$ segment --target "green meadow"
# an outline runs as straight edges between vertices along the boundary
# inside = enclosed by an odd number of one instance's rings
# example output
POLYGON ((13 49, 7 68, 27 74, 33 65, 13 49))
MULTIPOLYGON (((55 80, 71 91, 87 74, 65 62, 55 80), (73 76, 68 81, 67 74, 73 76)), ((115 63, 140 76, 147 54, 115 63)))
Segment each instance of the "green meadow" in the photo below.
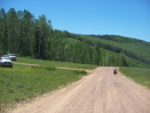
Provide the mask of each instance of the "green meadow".
MULTIPOLYGON (((36 97, 38 95, 42 95, 43 93, 58 89, 59 88, 75 81, 79 80, 82 76, 86 75, 86 72, 84 71, 72 70, 60 69, 56 69, 56 67, 44 64, 46 65, 42 66, 27 66, 15 64, 13 68, 4 68, 0 67, 0 112, 4 112, 4 109, 9 105, 13 105, 14 103, 22 101, 27 100, 32 97, 36 97)), ((39 59, 39 61, 41 65, 42 60, 40 61, 39 59)), ((35 62, 31 62, 29 63, 33 63, 35 62)))
POLYGON ((120 71, 126 76, 132 79, 136 82, 141 84, 149 88, 150 88, 150 69, 148 68, 144 68, 130 67, 120 67, 120 71))

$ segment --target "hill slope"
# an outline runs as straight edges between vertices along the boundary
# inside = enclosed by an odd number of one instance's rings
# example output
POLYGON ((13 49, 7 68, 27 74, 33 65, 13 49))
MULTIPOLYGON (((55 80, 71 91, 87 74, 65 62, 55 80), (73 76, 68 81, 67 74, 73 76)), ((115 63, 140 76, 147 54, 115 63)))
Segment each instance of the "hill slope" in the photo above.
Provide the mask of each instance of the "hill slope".
POLYGON ((131 38, 121 36, 113 35, 82 35, 70 34, 70 38, 72 38, 82 41, 80 42, 85 42, 93 46, 95 45, 99 45, 99 47, 107 50, 112 51, 118 54, 119 53, 123 53, 124 55, 136 60, 137 60, 146 64, 150 64, 150 42, 146 42, 144 41, 131 38))

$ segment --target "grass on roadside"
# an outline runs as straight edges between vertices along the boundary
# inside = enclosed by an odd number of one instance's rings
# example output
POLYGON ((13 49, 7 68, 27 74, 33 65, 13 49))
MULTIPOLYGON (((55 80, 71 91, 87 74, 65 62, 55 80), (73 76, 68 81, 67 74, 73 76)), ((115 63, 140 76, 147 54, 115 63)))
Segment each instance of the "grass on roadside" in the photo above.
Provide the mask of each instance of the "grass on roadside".
POLYGON ((13 68, 1 68, 0 66, 0 112, 3 112, 3 109, 7 107, 7 105, 9 105, 15 102, 18 102, 44 93, 47 92, 57 89, 61 86, 67 85, 67 84, 78 80, 84 75, 86 75, 86 72, 82 71, 69 70, 59 69, 54 68, 56 67, 43 66, 35 67, 31 66, 27 66, 15 64, 13 68))
POLYGON ((148 68, 142 68, 128 67, 120 67, 120 71, 125 75, 128 77, 132 78, 135 82, 139 83, 148 87, 149 89, 150 87, 150 69, 148 68))
POLYGON ((34 64, 44 65, 48 65, 54 67, 68 67, 73 68, 88 69, 94 69, 98 66, 95 65, 85 64, 74 63, 68 62, 52 61, 39 59, 34 59, 30 57, 17 57, 17 62, 29 63, 34 64))

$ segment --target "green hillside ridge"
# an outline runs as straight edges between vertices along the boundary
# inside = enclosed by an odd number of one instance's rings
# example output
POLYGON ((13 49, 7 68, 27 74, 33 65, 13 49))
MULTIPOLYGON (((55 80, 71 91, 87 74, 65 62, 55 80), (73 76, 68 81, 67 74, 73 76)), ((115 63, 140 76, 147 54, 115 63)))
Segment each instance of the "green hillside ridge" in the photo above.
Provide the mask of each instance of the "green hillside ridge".
MULTIPOLYGON (((98 39, 104 43, 102 44, 106 44, 111 45, 118 48, 124 52, 132 53, 134 55, 142 59, 142 58, 149 62, 150 60, 150 43, 148 42, 141 41, 136 39, 127 38, 119 36, 108 35, 104 36, 106 35, 102 36, 103 37, 104 37, 103 39, 99 38, 98 39), (109 40, 105 39, 105 37, 109 37, 114 39, 115 40, 117 41, 112 41, 111 39, 109 40)), ((91 37, 94 38, 96 37, 91 37)))
POLYGON ((105 35, 103 36, 102 36, 98 39, 102 39, 107 40, 108 37, 109 39, 109 41, 113 41, 117 43, 119 43, 119 47, 123 50, 130 52, 134 54, 139 57, 141 57, 149 61, 150 61, 150 48, 149 50, 150 46, 150 42, 147 42, 140 40, 126 37, 114 35, 105 35), (101 38, 102 37, 104 38, 101 38))
POLYGON ((150 43, 148 42, 143 41, 135 39, 125 37, 121 36, 113 35, 96 35, 98 36, 94 35, 89 36, 87 35, 82 35, 70 34, 70 38, 72 38, 89 43, 91 45, 99 44, 99 47, 107 49, 115 52, 118 53, 122 52, 127 56, 140 61, 147 64, 150 64, 150 43))
MULTIPOLYGON (((148 67, 150 66, 148 65, 143 63, 137 60, 124 55, 125 54, 121 53, 118 54, 112 51, 102 48, 100 48, 101 54, 101 59, 104 59, 100 61, 100 65, 105 66, 112 66, 116 65, 120 66, 122 64, 118 64, 116 63, 120 61, 118 60, 122 60, 118 58, 120 58, 120 56, 124 56, 127 61, 129 67, 137 67, 135 66, 139 67, 143 67, 141 66, 148 67), (114 62, 111 61, 114 60, 114 62), (115 57, 117 58, 114 58, 115 57)), ((66 41, 74 44, 77 43, 81 42, 80 41, 72 38, 66 38, 66 41)))

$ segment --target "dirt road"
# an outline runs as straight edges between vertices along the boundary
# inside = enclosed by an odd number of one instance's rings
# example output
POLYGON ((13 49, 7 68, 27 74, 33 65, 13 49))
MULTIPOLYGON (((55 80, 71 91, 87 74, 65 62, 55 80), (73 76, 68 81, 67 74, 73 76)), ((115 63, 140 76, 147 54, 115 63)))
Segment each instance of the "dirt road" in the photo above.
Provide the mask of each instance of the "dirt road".
POLYGON ((110 67, 100 67, 102 68, 97 68, 93 73, 88 76, 84 77, 83 79, 64 88, 51 94, 48 94, 44 96, 37 98, 31 102, 23 105, 20 105, 9 113, 150 113, 150 90, 144 87, 121 75, 120 73, 116 76, 115 77, 112 73, 112 68, 110 67))

